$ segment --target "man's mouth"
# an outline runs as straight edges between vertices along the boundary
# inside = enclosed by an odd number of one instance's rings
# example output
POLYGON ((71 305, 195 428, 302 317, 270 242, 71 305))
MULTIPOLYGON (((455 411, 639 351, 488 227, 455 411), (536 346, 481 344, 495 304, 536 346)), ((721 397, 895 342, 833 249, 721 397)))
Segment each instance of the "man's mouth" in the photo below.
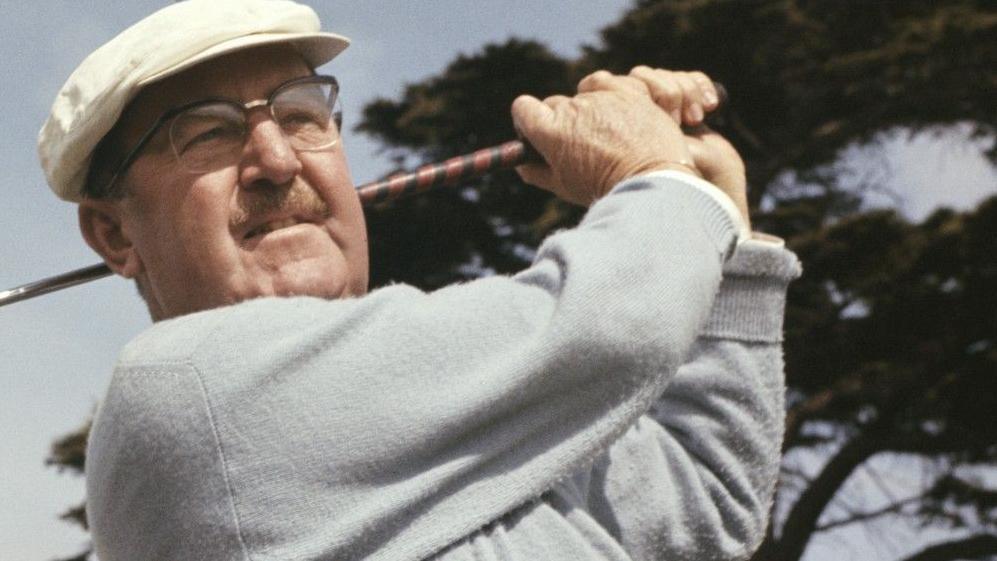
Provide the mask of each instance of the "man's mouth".
POLYGON ((244 239, 249 239, 257 236, 261 236, 277 230, 290 227, 308 221, 300 220, 294 216, 270 221, 255 227, 247 232, 244 239))
POLYGON ((295 182, 289 190, 281 191, 276 189, 262 192, 260 197, 248 198, 242 202, 230 220, 230 227, 234 233, 243 232, 242 241, 257 240, 270 233, 303 224, 319 225, 332 215, 329 205, 314 191, 301 182, 295 182))

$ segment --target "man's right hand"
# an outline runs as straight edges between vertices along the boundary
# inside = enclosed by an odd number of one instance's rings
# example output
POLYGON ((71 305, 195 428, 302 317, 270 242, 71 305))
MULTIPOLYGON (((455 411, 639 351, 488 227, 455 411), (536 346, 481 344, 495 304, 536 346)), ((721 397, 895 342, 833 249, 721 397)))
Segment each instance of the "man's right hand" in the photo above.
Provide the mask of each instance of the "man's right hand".
POLYGON ((518 130, 543 156, 546 163, 520 166, 517 170, 525 181, 549 190, 567 201, 587 205, 598 199, 620 181, 650 171, 673 169, 701 176, 715 184, 731 198, 747 221, 744 168, 738 153, 722 137, 702 126, 692 136, 685 136, 679 126, 680 122, 688 126, 701 125, 704 114, 718 106, 711 80, 701 73, 672 72, 637 66, 628 76, 613 75, 605 71, 595 72, 581 81, 575 97, 553 96, 542 101, 529 96, 519 96, 512 105, 513 120, 518 130))
POLYGON ((551 191, 564 200, 578 204, 589 205, 609 191, 617 183, 634 176, 662 169, 673 169, 677 163, 684 162, 691 166, 692 158, 679 125, 652 100, 643 81, 633 77, 617 76, 602 71, 594 80, 587 77, 590 88, 572 97, 552 96, 542 101, 530 96, 520 96, 513 102, 512 113, 515 126, 543 157, 546 163, 522 165, 516 169, 525 181, 551 191))

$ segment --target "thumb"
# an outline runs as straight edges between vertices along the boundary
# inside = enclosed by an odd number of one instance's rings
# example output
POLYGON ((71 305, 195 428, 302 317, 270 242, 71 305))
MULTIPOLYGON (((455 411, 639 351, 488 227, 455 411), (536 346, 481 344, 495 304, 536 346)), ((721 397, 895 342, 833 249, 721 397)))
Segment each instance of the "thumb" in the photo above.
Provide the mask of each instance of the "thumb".
MULTIPOLYGON (((554 117, 554 112, 550 107, 533 96, 525 95, 520 95, 513 102, 511 110, 514 127, 522 138, 526 139, 546 160, 546 132, 553 125, 554 117)), ((556 183, 556 178, 552 169, 545 162, 524 164, 516 167, 516 171, 526 183, 549 189, 556 183)))
POLYGON ((547 129, 553 124, 554 116, 553 109, 533 96, 525 95, 520 95, 513 101, 511 109, 513 124, 518 133, 531 142, 535 148, 541 149, 537 144, 547 129))

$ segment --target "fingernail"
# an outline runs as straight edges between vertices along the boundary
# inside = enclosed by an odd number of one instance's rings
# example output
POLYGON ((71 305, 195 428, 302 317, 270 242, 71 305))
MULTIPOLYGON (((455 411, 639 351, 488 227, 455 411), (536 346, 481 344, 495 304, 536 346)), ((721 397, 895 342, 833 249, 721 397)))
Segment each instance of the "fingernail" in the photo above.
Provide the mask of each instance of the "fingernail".
POLYGON ((694 123, 699 123, 703 119, 704 115, 702 108, 698 104, 694 104, 690 109, 690 120, 694 123))
POLYGON ((704 96, 705 100, 708 105, 713 106, 718 103, 718 99, 716 94, 712 90, 708 90, 704 92, 704 96))

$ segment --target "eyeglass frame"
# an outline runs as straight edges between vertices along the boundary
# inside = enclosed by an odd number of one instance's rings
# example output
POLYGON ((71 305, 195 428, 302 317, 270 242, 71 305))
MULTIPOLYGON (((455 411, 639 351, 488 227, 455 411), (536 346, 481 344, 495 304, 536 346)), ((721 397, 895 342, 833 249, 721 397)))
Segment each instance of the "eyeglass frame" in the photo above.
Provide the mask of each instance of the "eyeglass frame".
MULTIPOLYGON (((211 103, 219 102, 230 103, 242 108, 244 116, 248 110, 258 107, 264 106, 268 108, 271 117, 277 122, 277 117, 274 113, 273 104, 275 97, 289 87, 302 83, 322 83, 329 84, 335 92, 337 103, 339 99, 339 86, 338 81, 334 76, 314 74, 289 80, 280 84, 264 99, 258 99, 244 102, 222 97, 209 97, 171 108, 162 113, 137 142, 133 149, 122 159, 105 187, 104 192, 110 192, 119 177, 127 172, 128 168, 138 159, 140 150, 149 143, 162 127, 175 117, 192 108, 211 103)), ((334 111, 332 115, 337 127, 341 131, 342 113, 334 111)), ((179 165, 179 156, 174 150, 174 157, 179 165)))

